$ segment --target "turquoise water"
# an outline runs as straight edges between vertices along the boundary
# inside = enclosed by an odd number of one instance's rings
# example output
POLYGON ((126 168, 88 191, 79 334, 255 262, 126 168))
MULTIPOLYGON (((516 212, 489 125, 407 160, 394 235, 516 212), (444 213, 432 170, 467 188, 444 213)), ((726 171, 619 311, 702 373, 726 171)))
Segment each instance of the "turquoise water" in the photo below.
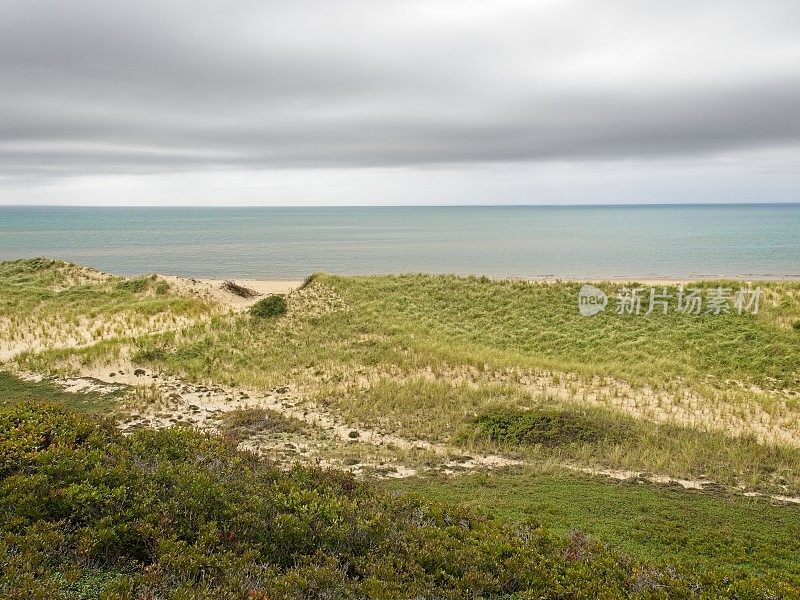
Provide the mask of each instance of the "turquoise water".
POLYGON ((0 207, 0 260, 39 256, 61 258, 111 272, 130 275, 153 272, 211 277, 300 278, 316 271, 350 274, 421 272, 472 274, 506 277, 614 278, 619 277, 800 277, 800 204, 784 205, 716 205, 564 207, 517 207, 143 208, 0 207))

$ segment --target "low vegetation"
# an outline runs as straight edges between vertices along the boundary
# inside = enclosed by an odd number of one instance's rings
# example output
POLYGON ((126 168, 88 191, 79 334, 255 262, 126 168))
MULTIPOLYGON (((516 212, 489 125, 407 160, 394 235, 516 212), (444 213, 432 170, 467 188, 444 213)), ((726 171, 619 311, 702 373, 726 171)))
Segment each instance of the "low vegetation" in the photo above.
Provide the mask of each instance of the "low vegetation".
MULTIPOLYGON (((191 327, 136 340, 135 361, 197 381, 211 381, 267 390, 291 381, 306 388, 308 398, 347 420, 411 438, 460 443, 478 451, 510 446, 488 436, 470 434, 470 419, 498 406, 512 411, 546 407, 558 413, 575 409, 603 422, 599 426, 610 431, 623 426, 637 433, 624 439, 566 444, 519 444, 512 450, 534 458, 554 458, 622 469, 645 470, 675 477, 709 477, 723 484, 790 494, 800 493, 797 469, 800 414, 798 409, 800 350, 792 324, 800 315, 800 283, 790 282, 761 283, 763 296, 758 314, 686 315, 682 314, 618 315, 611 310, 587 319, 577 313, 578 283, 538 283, 427 275, 344 277, 316 274, 304 288, 281 300, 292 307, 291 318, 275 320, 275 327, 263 327, 247 315, 221 316, 191 327)), ((125 340, 71 352, 47 352, 22 358, 30 369, 64 368, 115 360, 125 340)), ((741 285, 725 281, 693 284, 704 288, 741 285)), ((253 307, 256 312, 273 299, 265 297, 253 307)), ((615 284, 598 284, 612 296, 615 284)))
POLYGON ((272 433, 295 433, 303 430, 304 426, 301 422, 287 417, 276 411, 257 407, 233 410, 223 415, 219 429, 222 434, 236 441, 240 441, 255 434, 267 432, 272 433))
POLYGON ((742 498, 711 491, 686 491, 678 486, 668 487, 649 485, 643 482, 615 482, 553 469, 547 471, 521 469, 500 474, 469 474, 454 478, 436 477, 383 481, 381 486, 400 494, 413 492, 437 502, 452 503, 506 523, 537 525, 566 536, 575 531, 582 531, 594 539, 599 539, 628 554, 661 566, 670 564, 685 568, 718 568, 730 573, 769 574, 787 578, 797 584, 800 578, 800 508, 779 506, 762 499, 742 498))
POLYGON ((798 593, 790 581, 705 570, 661 569, 620 555, 576 532, 567 539, 539 527, 509 528, 474 516, 469 511, 412 497, 391 498, 335 473, 298 469, 285 473, 212 437, 187 430, 140 431, 126 438, 115 432, 113 425, 67 412, 60 406, 23 402, 0 408, 0 508, 5 516, 2 524, 0 593, 6 598, 323 598, 346 597, 399 598, 551 597, 574 598, 735 596, 757 598, 798 593))
POLYGON ((102 393, 90 391, 78 394, 66 392, 48 380, 36 381, 24 381, 5 371, 0 371, 0 407, 15 403, 34 400, 60 404, 78 412, 92 414, 101 414, 110 412, 119 398, 123 396, 123 386, 117 391, 113 393, 102 393))
POLYGON ((285 297, 279 294, 272 294, 256 302, 250 309, 250 314, 257 318, 267 318, 279 316, 285 314, 287 310, 287 303, 285 297))

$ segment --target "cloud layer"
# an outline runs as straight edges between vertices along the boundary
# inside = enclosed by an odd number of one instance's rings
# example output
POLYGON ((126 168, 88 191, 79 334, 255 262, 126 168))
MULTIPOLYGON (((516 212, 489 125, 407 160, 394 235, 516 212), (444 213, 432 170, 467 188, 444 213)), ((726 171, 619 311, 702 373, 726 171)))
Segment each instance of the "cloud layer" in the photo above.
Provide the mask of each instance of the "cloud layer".
POLYGON ((351 0, 329 1, 211 1, 7 0, 0 4, 0 187, 6 202, 33 188, 100 177, 162 176, 192 173, 275 173, 331 169, 350 174, 366 169, 437 170, 451 174, 512 163, 517 174, 554 163, 580 164, 651 160, 662 165, 718 160, 720 156, 778 153, 783 157, 773 166, 782 172, 800 152, 800 2, 788 1, 555 1, 521 2, 351 0))

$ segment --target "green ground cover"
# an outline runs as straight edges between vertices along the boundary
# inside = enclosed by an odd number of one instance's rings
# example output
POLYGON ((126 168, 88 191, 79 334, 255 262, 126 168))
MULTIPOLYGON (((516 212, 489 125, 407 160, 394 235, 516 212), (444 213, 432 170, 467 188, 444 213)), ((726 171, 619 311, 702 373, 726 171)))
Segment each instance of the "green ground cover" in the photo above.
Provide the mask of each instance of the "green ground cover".
POLYGON ((631 555, 661 565, 716 567, 732 572, 780 574, 797 583, 800 579, 800 507, 774 504, 764 499, 754 499, 709 492, 688 492, 682 489, 639 483, 607 481, 600 478, 555 472, 545 473, 527 470, 508 473, 466 475, 454 478, 434 478, 385 481, 382 486, 400 493, 412 492, 434 501, 454 503, 507 523, 535 523, 566 535, 575 530, 582 531, 631 555))

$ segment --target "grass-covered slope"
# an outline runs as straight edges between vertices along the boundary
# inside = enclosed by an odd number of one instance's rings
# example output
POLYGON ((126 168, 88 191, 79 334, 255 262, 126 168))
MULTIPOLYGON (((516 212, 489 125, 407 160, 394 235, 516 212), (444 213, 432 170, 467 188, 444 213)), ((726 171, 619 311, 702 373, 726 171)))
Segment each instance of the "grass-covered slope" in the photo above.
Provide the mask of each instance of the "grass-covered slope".
MULTIPOLYGON (((302 385, 312 400, 345 418, 413 438, 465 444, 468 449, 516 451, 532 459, 553 458, 695 478, 708 477, 725 484, 775 488, 794 494, 800 487, 797 469, 800 441, 800 332, 792 325, 800 319, 800 283, 759 282, 763 294, 758 314, 688 315, 683 314, 617 315, 612 308, 589 319, 578 314, 578 283, 538 283, 427 275, 348 277, 318 275, 308 287, 289 298, 289 315, 270 322, 243 315, 220 318, 184 331, 140 341, 135 360, 192 378, 268 389, 288 382, 302 385), (501 410, 588 414, 583 426, 614 431, 613 421, 628 429, 627 435, 585 439, 579 435, 559 444, 519 443, 466 432, 475 417, 501 410)), ((83 352, 81 361, 101 360, 112 350, 100 346, 83 352)), ((696 286, 738 288, 739 282, 702 282, 696 286)), ((618 284, 600 284, 612 298, 618 284)))
POLYGON ((396 498, 375 492, 345 476, 304 469, 283 473, 217 439, 186 430, 142 431, 124 439, 109 424, 66 411, 62 406, 25 401, 0 408, 0 513, 3 517, 0 534, 0 595, 5 598, 261 598, 504 598, 737 597, 795 597, 798 591, 784 580, 704 570, 658 569, 614 553, 577 533, 567 540, 535 526, 510 530, 458 508, 407 497, 396 498))
MULTIPOLYGON (((232 324, 226 322, 185 342, 173 363, 191 374, 247 380, 262 366, 267 373, 313 363, 416 366, 467 365, 483 368, 542 368, 591 376, 612 377, 668 385, 678 379, 689 384, 722 384, 730 381, 772 389, 797 388, 800 383, 800 332, 793 325, 800 320, 800 282, 755 282, 763 291, 759 314, 685 315, 672 310, 667 314, 617 315, 612 302, 605 312, 589 318, 579 315, 577 301, 580 282, 536 283, 469 277, 418 275, 351 277, 320 275, 314 281, 332 292, 345 310, 330 310, 293 324, 293 328, 255 327, 245 317, 232 324), (203 365, 190 361, 198 352, 222 359, 203 365)), ((695 284, 705 289, 721 286, 738 290, 741 282, 721 281, 695 284)), ((625 284, 599 284, 610 296, 625 284)), ((667 291, 674 296, 677 288, 670 286, 667 291)))
MULTIPOLYGON (((695 315, 680 314, 618 315, 612 309, 590 318, 580 316, 577 309, 578 283, 535 283, 424 275, 368 277, 317 276, 316 283, 334 295, 344 308, 293 320, 290 327, 259 326, 244 316, 232 322, 221 320, 210 330, 204 327, 185 337, 179 349, 166 359, 189 376, 249 383, 272 381, 276 375, 298 367, 382 367, 390 364, 406 371, 416 368, 475 367, 481 370, 543 369, 585 377, 613 378, 662 386, 688 386, 701 391, 715 388, 736 389, 796 390, 800 385, 800 332, 792 324, 800 320, 800 283, 761 283, 764 293, 759 314, 695 315)), ((704 282, 702 287, 741 285, 730 282, 704 282)), ((610 284, 604 286, 610 294, 618 286, 610 284)))
MULTIPOLYGON (((420 275, 334 279, 333 283, 344 297, 387 327, 390 323, 446 354, 471 357, 474 362, 530 365, 561 370, 662 382, 678 377, 700 382, 709 376, 770 385, 796 385, 800 376, 800 345, 795 331, 788 324, 800 319, 800 283, 761 283, 764 292, 759 315, 682 315, 673 309, 666 316, 657 311, 649 315, 618 315, 614 309, 613 293, 627 284, 599 284, 611 299, 606 311, 589 318, 581 316, 576 307, 580 283, 537 283, 420 275)), ((741 282, 704 282, 696 285, 706 289, 719 286, 739 289, 741 282)), ((678 291, 671 285, 667 291, 674 297, 678 291)))
POLYGON ((118 338, 167 329, 191 322, 214 311, 208 304, 198 299, 182 297, 174 293, 167 282, 154 276, 134 278, 116 277, 66 262, 39 258, 0 262, 0 356, 27 350, 39 350, 53 347, 82 345, 108 338, 118 338))
MULTIPOLYGON (((800 339, 792 324, 800 320, 800 282, 755 282, 752 287, 761 286, 763 294, 758 315, 739 314, 733 309, 727 315, 687 315, 675 311, 677 286, 666 286, 672 298, 672 308, 666 316, 657 310, 646 316, 646 296, 641 315, 616 314, 614 296, 622 287, 633 284, 613 283, 597 284, 610 298, 606 311, 589 318, 579 315, 577 301, 581 282, 538 283, 427 275, 405 275, 381 277, 325 278, 355 308, 351 315, 360 325, 369 322, 401 332, 446 356, 468 357, 475 363, 532 365, 586 373, 663 382, 678 377, 700 382, 709 376, 721 380, 729 378, 769 386, 797 386, 800 382, 800 339)), ((708 281, 686 286, 706 289, 721 287, 736 291, 745 284, 737 281, 708 281)))

